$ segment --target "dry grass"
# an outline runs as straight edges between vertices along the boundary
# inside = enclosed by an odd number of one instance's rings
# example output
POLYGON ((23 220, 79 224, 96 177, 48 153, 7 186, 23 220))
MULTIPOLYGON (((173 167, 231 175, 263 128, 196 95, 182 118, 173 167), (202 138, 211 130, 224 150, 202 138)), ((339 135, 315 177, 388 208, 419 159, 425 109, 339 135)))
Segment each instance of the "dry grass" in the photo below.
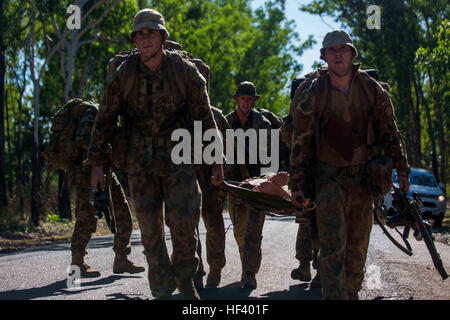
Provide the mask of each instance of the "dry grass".
MULTIPOLYGON (((75 220, 64 220, 56 221, 47 219, 47 221, 41 222, 40 227, 32 227, 24 223, 24 228, 20 227, 18 230, 10 231, 4 231, 0 232, 0 252, 8 252, 22 249, 47 244, 70 241, 75 223, 75 220)), ((108 228, 104 219, 98 221, 96 231, 93 235, 93 237, 111 234, 110 230, 108 228)), ((137 222, 134 222, 134 228, 138 228, 137 222)))

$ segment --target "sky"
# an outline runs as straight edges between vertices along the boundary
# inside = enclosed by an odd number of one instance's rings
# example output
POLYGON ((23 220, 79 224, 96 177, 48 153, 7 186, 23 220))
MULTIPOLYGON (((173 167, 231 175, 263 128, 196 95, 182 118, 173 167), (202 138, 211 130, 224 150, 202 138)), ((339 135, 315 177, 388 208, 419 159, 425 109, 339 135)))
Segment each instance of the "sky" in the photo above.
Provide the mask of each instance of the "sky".
MULTIPOLYGON (((324 17, 322 21, 319 16, 303 12, 299 10, 299 7, 312 2, 312 0, 286 0, 286 11, 285 13, 288 20, 293 20, 296 25, 295 31, 298 33, 302 42, 306 40, 312 34, 317 43, 312 48, 305 51, 300 59, 300 63, 303 64, 303 70, 301 74, 303 75, 313 71, 312 65, 313 65, 315 61, 321 61, 319 58, 322 41, 326 33, 334 29, 339 29, 341 28, 340 24, 335 22, 331 17, 324 17)), ((253 9, 263 6, 266 0, 253 0, 251 5, 253 9)))

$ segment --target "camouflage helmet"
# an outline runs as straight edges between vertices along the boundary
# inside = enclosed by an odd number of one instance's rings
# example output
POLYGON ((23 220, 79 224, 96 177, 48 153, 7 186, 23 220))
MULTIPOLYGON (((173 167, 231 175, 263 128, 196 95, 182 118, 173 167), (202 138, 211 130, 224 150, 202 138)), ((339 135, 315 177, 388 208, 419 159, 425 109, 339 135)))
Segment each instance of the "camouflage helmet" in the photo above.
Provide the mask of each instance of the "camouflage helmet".
POLYGON ((152 9, 147 8, 142 10, 141 10, 134 16, 133 23, 133 29, 131 33, 130 32, 130 37, 133 38, 134 34, 139 30, 143 28, 147 27, 154 30, 163 30, 169 37, 169 33, 165 26, 165 22, 162 14, 157 11, 152 9))
POLYGON ((255 85, 251 82, 247 81, 243 81, 245 82, 242 82, 237 86, 236 91, 233 95, 233 99, 234 98, 238 96, 249 96, 258 99, 260 98, 260 95, 257 94, 255 85))
POLYGON ((353 44, 353 42, 350 36, 346 31, 342 30, 334 30, 332 31, 327 33, 324 38, 322 45, 322 47, 320 50, 321 56, 320 54, 320 59, 324 60, 325 50, 327 48, 332 46, 339 45, 343 44, 348 46, 353 50, 355 57, 359 55, 356 48, 353 44))

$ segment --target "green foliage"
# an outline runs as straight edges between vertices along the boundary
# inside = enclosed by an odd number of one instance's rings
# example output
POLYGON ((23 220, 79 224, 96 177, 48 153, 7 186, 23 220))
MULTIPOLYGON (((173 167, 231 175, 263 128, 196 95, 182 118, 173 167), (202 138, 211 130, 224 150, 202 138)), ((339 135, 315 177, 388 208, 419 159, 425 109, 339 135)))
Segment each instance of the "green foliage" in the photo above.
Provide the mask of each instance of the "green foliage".
MULTIPOLYGON (((106 15, 102 22, 82 35, 73 66, 71 79, 67 79, 67 72, 64 68, 69 55, 67 43, 63 43, 45 66, 39 87, 39 135, 41 152, 45 147, 50 133, 49 121, 51 116, 61 105, 64 100, 65 79, 71 81, 70 97, 81 97, 99 102, 103 89, 108 61, 118 52, 132 49, 133 45, 129 37, 135 13, 141 8, 148 7, 157 9, 164 15, 171 40, 181 43, 185 49, 206 62, 211 67, 210 99, 213 105, 220 108, 226 113, 233 110, 235 102, 231 98, 238 83, 248 79, 256 84, 258 92, 262 97, 255 105, 283 114, 287 112, 290 80, 302 70, 302 65, 297 63, 304 50, 314 43, 311 37, 302 41, 294 31, 293 22, 287 20, 285 14, 285 0, 268 0, 265 6, 253 11, 250 6, 250 0, 124 0, 106 15)), ((30 53, 30 21, 36 16, 34 53, 36 66, 39 70, 47 56, 60 41, 66 27, 67 7, 73 2, 66 0, 61 1, 49 0, 38 1, 22 0, 5 1, 4 25, 6 62, 6 78, 7 112, 5 118, 5 126, 10 144, 6 147, 7 171, 15 174, 9 174, 8 179, 12 188, 9 198, 15 219, 21 219, 18 209, 18 163, 20 154, 23 176, 22 187, 26 214, 28 216, 31 179, 31 158, 33 135, 33 85, 30 80, 30 69, 26 62, 30 53), (21 134, 22 146, 19 149, 19 101, 23 105, 21 134)), ((56 212, 57 202, 58 175, 41 165, 41 192, 43 215, 56 212)), ((105 7, 113 1, 96 7, 88 18, 82 21, 81 29, 101 16, 105 7)), ((89 0, 82 10, 82 16, 99 1, 89 0)), ((70 42, 80 31, 70 31, 65 41, 70 42)), ((50 214, 47 219, 51 221, 59 219, 56 214, 50 214)))
POLYGON ((48 215, 47 218, 48 221, 58 222, 61 221, 61 220, 58 214, 50 214, 52 215, 48 215))
POLYGON ((238 83, 246 80, 254 82, 259 93, 262 97, 258 102, 258 107, 262 107, 279 112, 288 107, 289 99, 287 88, 293 76, 301 71, 301 65, 297 62, 304 49, 312 45, 313 40, 309 39, 302 44, 297 34, 293 32, 292 22, 287 21, 284 13, 285 1, 268 1, 265 7, 252 12, 248 0, 177 1, 168 0, 155 2, 155 8, 164 14, 170 38, 180 43, 195 56, 205 61, 211 68, 210 96, 212 104, 227 113, 233 110, 235 102, 231 99, 238 83))

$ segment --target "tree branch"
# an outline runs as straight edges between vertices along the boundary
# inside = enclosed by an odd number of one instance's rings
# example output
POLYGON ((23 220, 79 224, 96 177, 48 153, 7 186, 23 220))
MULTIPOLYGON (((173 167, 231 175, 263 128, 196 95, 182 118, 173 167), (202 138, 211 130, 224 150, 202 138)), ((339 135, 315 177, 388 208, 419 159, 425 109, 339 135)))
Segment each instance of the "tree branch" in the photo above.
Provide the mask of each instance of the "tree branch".
MULTIPOLYGON (((78 40, 88 31, 103 21, 104 17, 116 6, 121 2, 124 0, 117 0, 116 2, 112 4, 107 8, 104 11, 100 17, 96 20, 87 26, 88 27, 83 28, 78 36, 78 40)), ((104 2, 105 1, 103 1, 95 4, 93 7, 104 2)), ((91 11, 90 9, 87 14, 83 17, 86 17, 91 11)))

